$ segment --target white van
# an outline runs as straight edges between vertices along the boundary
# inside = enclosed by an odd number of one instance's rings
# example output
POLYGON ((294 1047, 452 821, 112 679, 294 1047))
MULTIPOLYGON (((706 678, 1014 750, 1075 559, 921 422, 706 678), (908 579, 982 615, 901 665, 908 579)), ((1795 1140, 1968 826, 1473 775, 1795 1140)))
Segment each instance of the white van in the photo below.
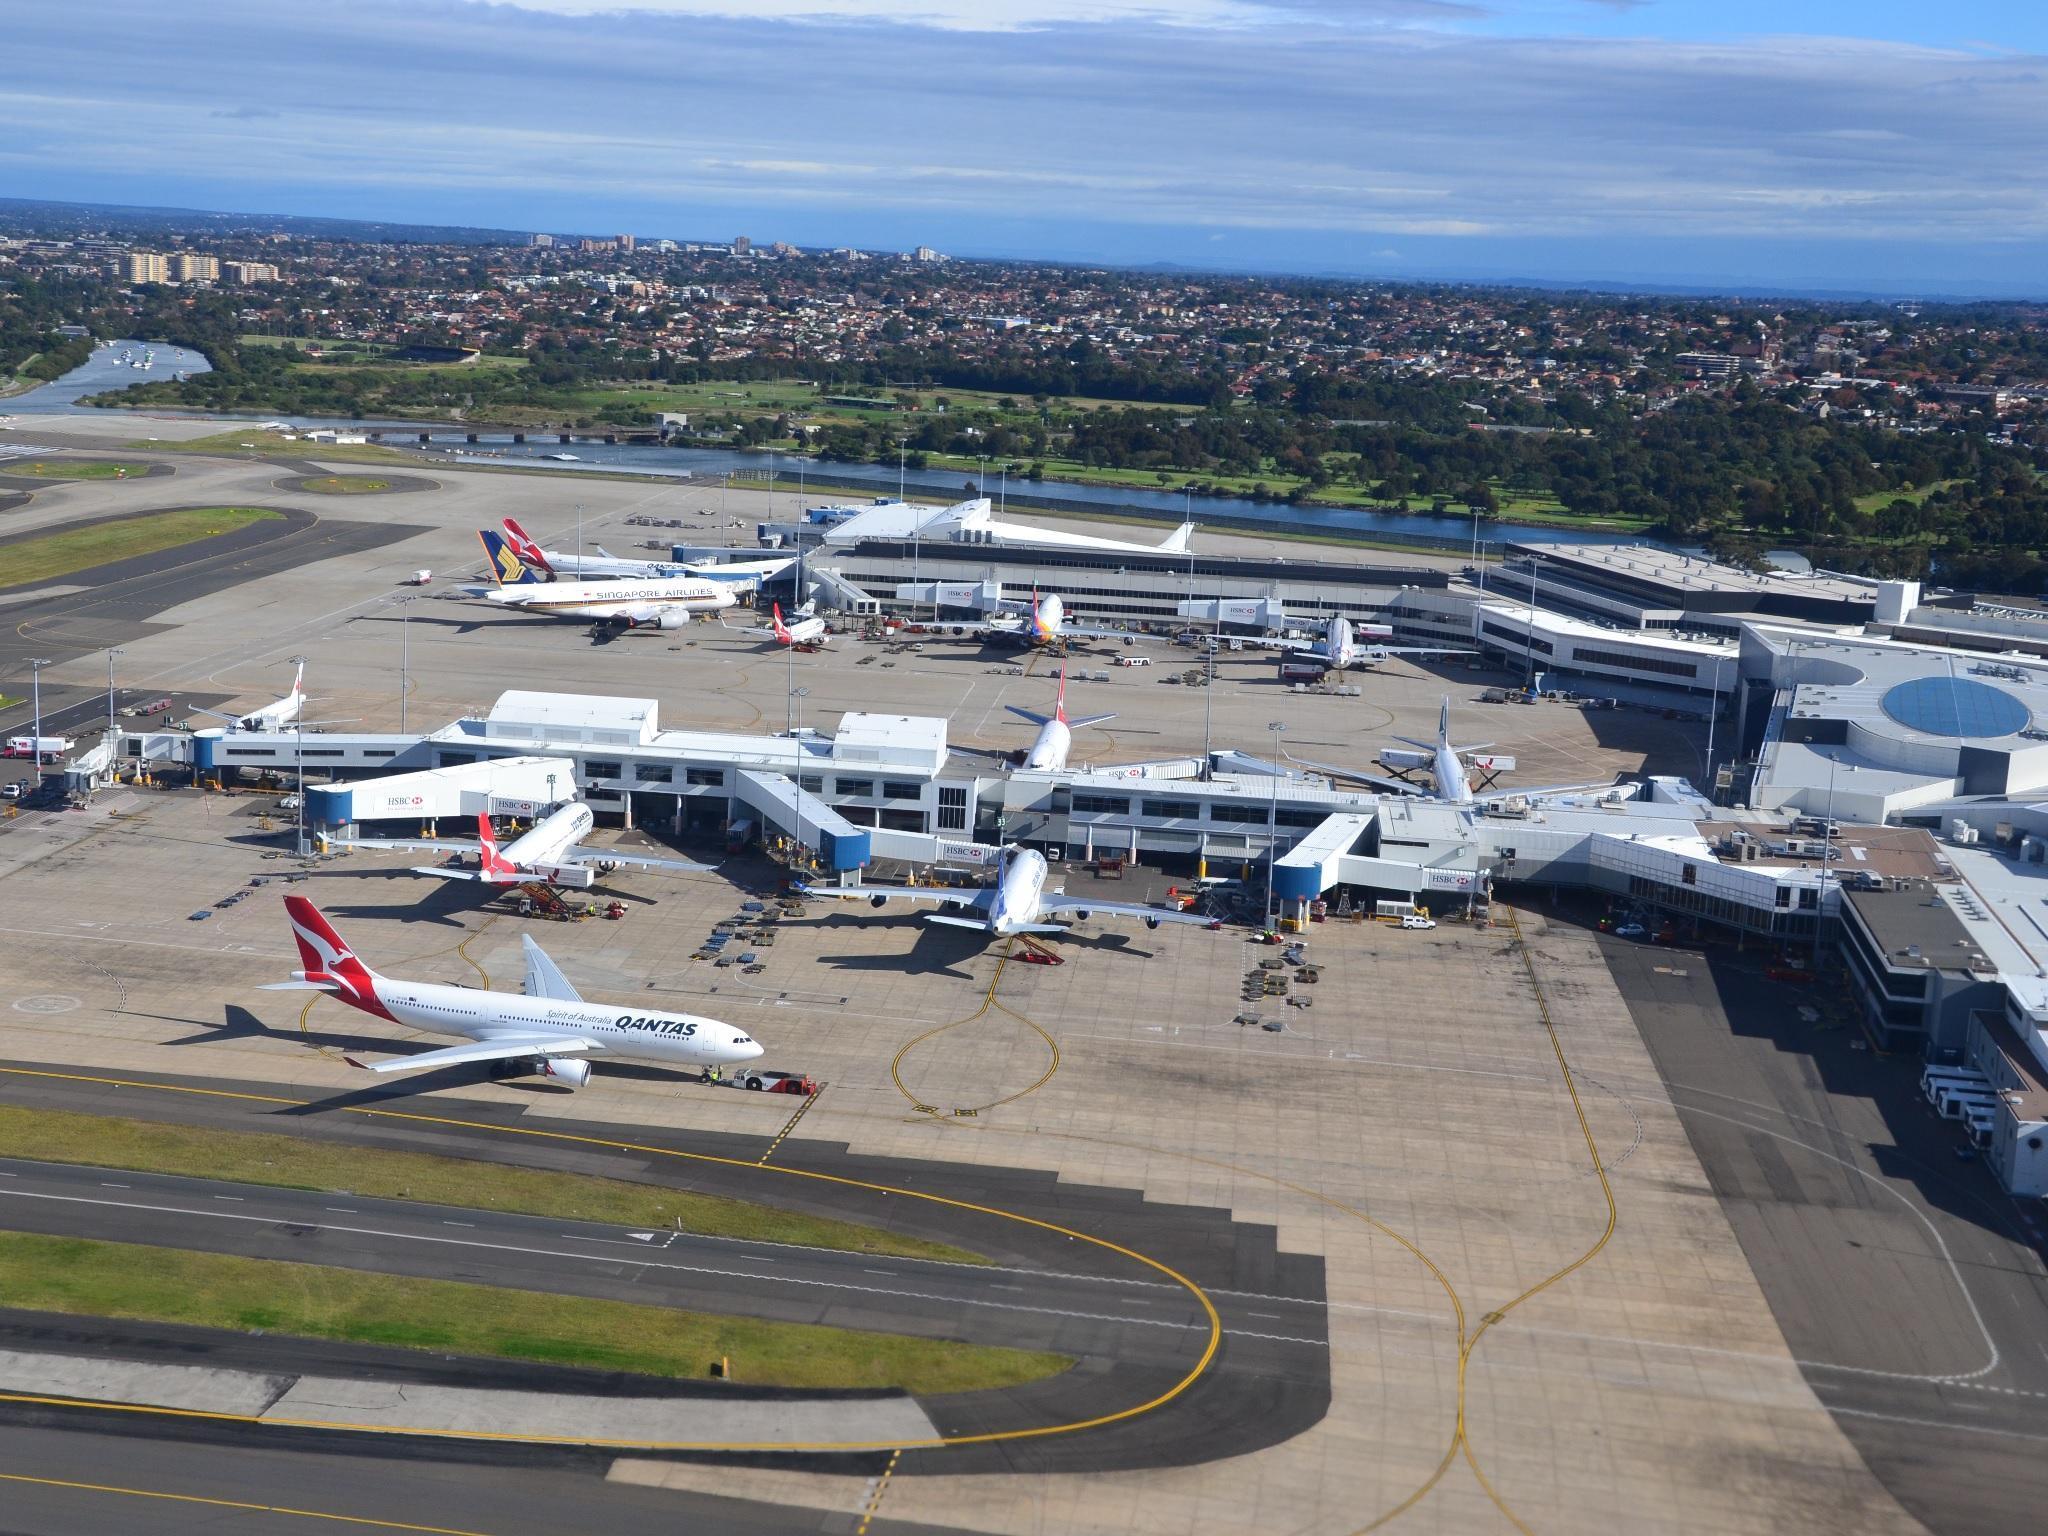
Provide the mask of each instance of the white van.
POLYGON ((1151 658, 1140 655, 1126 655, 1117 658, 1117 664, 1126 667, 1147 667, 1151 665, 1151 658))
POLYGON ((1989 1109, 1998 1103, 1997 1097, 1987 1090, 1945 1088, 1938 1091, 1935 1100, 1935 1106, 1944 1119, 1964 1119, 1971 1108, 1989 1109))
POLYGON ((1931 1101, 1943 1087, 1966 1086, 1983 1086, 1988 1088, 1988 1080, 1981 1073, 1963 1068, 1929 1067, 1922 1073, 1921 1084, 1923 1094, 1931 1101))

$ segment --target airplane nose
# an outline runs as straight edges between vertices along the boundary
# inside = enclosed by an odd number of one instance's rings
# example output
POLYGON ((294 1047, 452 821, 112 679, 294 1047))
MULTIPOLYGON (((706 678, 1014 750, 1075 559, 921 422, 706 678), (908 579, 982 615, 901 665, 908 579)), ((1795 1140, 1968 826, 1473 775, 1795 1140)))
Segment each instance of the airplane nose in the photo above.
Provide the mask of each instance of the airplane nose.
POLYGON ((765 1054, 765 1048, 758 1043, 749 1040, 743 1045, 736 1044, 734 1048, 739 1054, 741 1060, 748 1060, 757 1059, 765 1054))

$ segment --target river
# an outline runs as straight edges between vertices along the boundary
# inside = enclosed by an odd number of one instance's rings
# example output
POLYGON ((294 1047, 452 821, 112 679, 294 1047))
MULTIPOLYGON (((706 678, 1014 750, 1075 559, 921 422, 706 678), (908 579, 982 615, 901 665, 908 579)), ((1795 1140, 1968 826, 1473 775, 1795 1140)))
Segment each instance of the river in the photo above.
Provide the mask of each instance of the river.
MULTIPOLYGON (((719 477, 736 470, 796 472, 805 469, 872 488, 875 494, 894 494, 900 482, 896 466, 814 461, 758 451, 576 441, 562 446, 552 433, 529 432, 534 441, 515 443, 511 431, 477 429, 478 443, 468 443, 466 430, 419 422, 159 411, 154 416, 225 421, 277 421, 297 430, 346 429, 408 434, 404 446, 414 453, 417 433, 428 432, 431 446, 422 457, 499 464, 529 462, 556 472, 603 471, 692 478, 719 477), (553 457, 573 454, 573 463, 553 457)), ((1299 506, 1234 497, 1188 497, 1178 492, 1049 480, 1036 483, 992 473, 983 489, 994 498, 1014 490, 1019 507, 1027 510, 1035 498, 1175 523, 1189 510, 1199 526, 1206 518, 1229 523, 1429 542, 1442 547, 1463 547, 1473 534, 1469 519, 1321 506, 1299 506)), ((0 414, 33 416, 104 415, 103 410, 78 404, 81 396, 209 367, 202 355, 183 349, 130 340, 105 344, 81 367, 52 383, 0 403, 0 414), (156 361, 148 372, 132 368, 123 356, 138 359, 153 349, 156 361)), ((1648 541, 1622 534, 1502 520, 1482 523, 1480 533, 1487 542, 1532 541, 1597 544, 1648 541)), ((974 476, 951 470, 908 470, 900 478, 905 492, 958 497, 974 476)))

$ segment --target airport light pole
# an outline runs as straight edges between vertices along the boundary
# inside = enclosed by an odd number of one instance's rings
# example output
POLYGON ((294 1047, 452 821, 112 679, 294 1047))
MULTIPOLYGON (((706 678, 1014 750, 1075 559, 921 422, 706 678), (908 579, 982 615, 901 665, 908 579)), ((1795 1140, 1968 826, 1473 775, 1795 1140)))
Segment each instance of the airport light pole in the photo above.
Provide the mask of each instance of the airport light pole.
MULTIPOLYGON (((296 855, 301 858, 307 857, 310 851, 306 835, 306 816, 303 737, 304 729, 304 706, 302 702, 294 719, 297 790, 296 788, 296 855)), ((287 659, 297 666, 304 666, 305 656, 295 656, 287 659)))
MULTIPOLYGON (((1280 772, 1278 757, 1279 743, 1275 740, 1275 757, 1270 766, 1268 863, 1265 914, 1265 927, 1270 930, 1274 925, 1275 895, 1275 864, 1277 856, 1277 794, 1280 772)), ((1287 728, 1285 722, 1269 721, 1267 727, 1269 733, 1284 733, 1287 728)))
POLYGON ((584 547, 583 522, 584 506, 579 501, 576 505, 577 525, 577 550, 579 565, 578 577, 581 577, 580 565, 582 560, 584 547))
POLYGON ((32 673, 33 754, 35 761, 35 778, 37 789, 41 788, 43 780, 43 761, 39 679, 41 669, 52 663, 46 658, 32 658, 30 662, 32 673))
POLYGON ((399 598, 401 613, 401 688, 400 697, 401 719, 401 734, 407 730, 409 679, 409 607, 414 600, 410 595, 399 598))
POLYGON ((1538 592, 1538 576, 1540 557, 1532 554, 1530 559, 1528 615, 1524 638, 1526 662, 1525 691, 1533 691, 1535 656, 1535 626, 1538 592))
MULTIPOLYGON (((796 844, 792 859, 793 867, 803 851, 804 818, 802 800, 804 792, 801 773, 802 751, 802 738, 797 733, 795 722, 800 700, 808 696, 808 688, 795 686, 793 682, 789 692, 789 733, 792 743, 794 803, 797 815, 796 844)), ((790 650, 793 677, 793 646, 790 650)))
POLYGON ((108 730, 111 734, 116 727, 115 692, 115 658, 125 653, 124 648, 110 647, 108 651, 108 730))

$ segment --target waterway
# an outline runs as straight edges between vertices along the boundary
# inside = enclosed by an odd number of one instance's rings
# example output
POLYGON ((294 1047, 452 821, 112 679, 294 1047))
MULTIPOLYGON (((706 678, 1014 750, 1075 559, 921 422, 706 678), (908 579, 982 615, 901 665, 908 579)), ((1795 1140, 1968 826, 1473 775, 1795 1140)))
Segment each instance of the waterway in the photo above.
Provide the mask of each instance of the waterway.
MULTIPOLYGON (((516 443, 510 430, 477 429, 477 443, 468 442, 468 431, 418 422, 159 411, 153 416, 232 421, 276 421, 296 430, 334 429, 380 431, 395 435, 391 445, 433 459, 543 468, 553 472, 599 471, 697 479, 725 477, 726 473, 811 470, 871 489, 876 496, 906 493, 958 497, 976 477, 953 470, 906 470, 879 464, 813 461, 759 451, 577 441, 561 445, 555 433, 529 432, 527 443, 516 443), (421 431, 430 434, 425 450, 416 443, 421 431)), ((1036 483, 992 473, 981 489, 999 500, 1014 490, 1023 509, 1038 495, 1064 503, 1177 524, 1184 516, 1279 529, 1461 545, 1473 535, 1468 518, 1265 502, 1239 497, 1187 497, 1185 493, 1048 480, 1036 483)), ((83 396, 209 367, 203 356, 185 349, 121 340, 100 347, 86 364, 52 383, 0 403, 0 416, 106 415, 105 410, 78 404, 83 396), (154 350, 154 366, 145 373, 126 362, 154 350)), ((1589 544, 1650 541, 1614 533, 1509 521, 1488 521, 1477 530, 1486 542, 1531 541, 1589 544)), ((820 500, 843 499, 847 492, 820 491, 820 500)))

